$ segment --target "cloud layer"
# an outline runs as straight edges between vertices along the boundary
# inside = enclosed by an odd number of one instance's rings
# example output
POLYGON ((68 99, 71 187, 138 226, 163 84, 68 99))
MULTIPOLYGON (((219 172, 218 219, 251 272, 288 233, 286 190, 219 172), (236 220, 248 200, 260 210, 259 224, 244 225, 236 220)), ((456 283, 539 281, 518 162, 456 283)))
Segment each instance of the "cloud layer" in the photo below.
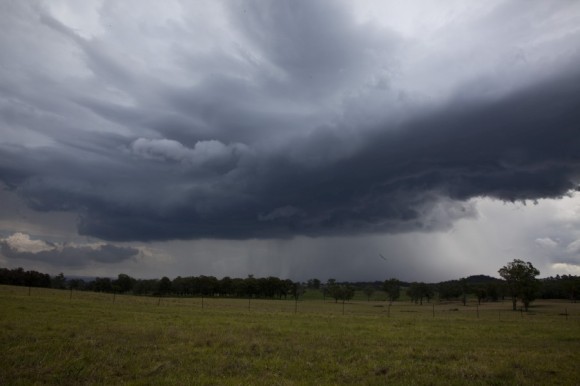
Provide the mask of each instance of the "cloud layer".
POLYGON ((38 211, 70 210, 79 214, 78 233, 107 240, 130 241, 213 238, 238 239, 367 234, 448 229, 458 219, 475 216, 472 197, 490 197, 508 201, 562 197, 580 184, 580 71, 576 69, 580 54, 579 7, 573 2, 527 4, 507 1, 462 9, 459 16, 429 26, 428 31, 397 28, 369 17, 360 19, 350 3, 320 1, 212 3, 169 2, 166 7, 104 1, 95 3, 46 5, 11 2, 3 4, 0 21, 13 33, 0 37, 0 131, 0 180, 26 200, 28 206, 38 211))
POLYGON ((139 255, 139 249, 128 247, 122 247, 110 244, 101 243, 95 244, 60 244, 37 239, 31 239, 29 235, 21 233, 16 233, 8 237, 0 239, 0 251, 4 257, 12 261, 17 260, 27 260, 32 263, 37 262, 42 262, 55 266, 71 268, 72 267, 77 268, 86 266, 92 263, 111 264, 119 263, 134 258, 139 255))

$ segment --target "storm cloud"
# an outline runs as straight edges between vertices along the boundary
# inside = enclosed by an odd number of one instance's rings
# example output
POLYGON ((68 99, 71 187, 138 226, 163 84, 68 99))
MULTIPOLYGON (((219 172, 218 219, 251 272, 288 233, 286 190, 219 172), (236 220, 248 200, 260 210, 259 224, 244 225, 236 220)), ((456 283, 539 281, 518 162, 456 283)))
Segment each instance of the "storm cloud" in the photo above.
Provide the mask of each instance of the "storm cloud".
MULTIPOLYGON (((0 22, 12 32, 0 38, 0 130, 0 180, 36 211, 71 211, 79 214, 78 233, 116 242, 185 239, 240 239, 377 234, 449 229, 457 220, 477 215, 470 198, 487 197, 510 201, 563 197, 580 184, 580 32, 577 27, 578 5, 571 1, 551 5, 505 1, 470 9, 440 27, 411 37, 391 26, 357 18, 349 3, 323 1, 211 3, 202 7, 178 1, 163 9, 145 7, 135 15, 121 9, 131 4, 104 1, 82 10, 90 22, 84 27, 54 6, 5 2, 0 22), (506 17, 518 10, 515 21, 506 17), (461 38, 469 30, 470 40, 461 38)), ((129 256, 106 248, 98 256, 129 256)), ((86 250, 87 259, 101 261, 86 250)))

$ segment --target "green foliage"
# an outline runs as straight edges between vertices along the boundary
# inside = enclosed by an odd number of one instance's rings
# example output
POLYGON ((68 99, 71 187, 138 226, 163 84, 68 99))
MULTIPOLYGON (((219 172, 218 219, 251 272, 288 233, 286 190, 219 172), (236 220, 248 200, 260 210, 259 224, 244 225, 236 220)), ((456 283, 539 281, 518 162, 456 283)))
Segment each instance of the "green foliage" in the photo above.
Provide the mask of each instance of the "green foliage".
POLYGON ((136 280, 128 275, 126 274, 119 274, 117 279, 112 283, 115 292, 126 293, 130 292, 135 284, 136 280))
POLYGON ((368 285, 363 288, 363 292, 367 298, 367 301, 370 301, 371 296, 375 293, 376 289, 372 286, 368 285))
POLYGON ((483 300, 487 298, 487 291, 486 287, 482 286, 478 286, 472 289, 477 298, 478 302, 478 304, 481 304, 483 300))
POLYGON ((112 292, 113 290, 112 282, 110 278, 102 278, 98 277, 93 281, 92 285, 92 289, 97 292, 112 292))
POLYGON ((551 277, 541 280, 541 290, 540 297, 546 299, 568 299, 571 301, 576 302, 580 297, 580 277, 569 275, 558 275, 555 277, 551 277))
POLYGON ((62 272, 57 275, 52 277, 51 278, 51 287, 57 289, 65 289, 66 287, 66 280, 63 273, 62 272))
POLYGON ((318 290, 319 288, 320 290, 321 282, 319 279, 315 278, 311 279, 310 278, 307 282, 307 288, 314 289, 318 290))
POLYGON ((158 284, 157 289, 157 294, 161 295, 165 295, 169 293, 171 291, 171 287, 172 285, 171 280, 167 277, 162 277, 158 284))
POLYGON ((526 311, 528 310, 530 302, 534 300, 540 286, 540 284, 536 278, 540 273, 530 262, 525 262, 519 259, 515 259, 502 268, 498 271, 500 275, 506 281, 507 287, 512 298, 512 307, 515 312, 516 308, 516 302, 519 297, 522 302, 526 311))
POLYGON ((305 289, 299 282, 289 283, 290 295, 296 300, 297 300, 305 293, 305 289))
POLYGON ((152 295, 156 291, 158 283, 158 280, 154 279, 145 280, 141 279, 142 280, 137 280, 133 287, 133 294, 138 295, 152 295))
POLYGON ((423 299, 426 298, 428 303, 433 296, 434 292, 433 287, 423 282, 418 283, 414 281, 407 290, 407 294, 413 302, 421 304, 423 303, 423 299))
POLYGON ((493 301, 498 301, 500 296, 500 285, 497 283, 489 283, 485 286, 486 290, 487 299, 493 301))
POLYGON ((400 296, 400 291, 401 285, 399 280, 394 278, 390 278, 392 279, 386 280, 383 284, 383 288, 387 295, 387 299, 391 302, 396 301, 400 296))
POLYGON ((459 281, 455 280, 453 281, 449 281, 438 284, 438 291, 440 300, 447 300, 458 299, 462 294, 462 289, 459 281))
MULTIPOLYGON (((66 278, 62 273, 52 278, 49 275, 34 271, 25 271, 21 268, 13 269, 0 268, 0 284, 6 284, 33 287, 49 287, 110 293, 131 293, 137 295, 189 296, 254 298, 269 299, 285 299, 289 297, 303 297, 307 288, 306 297, 310 299, 320 298, 325 299, 330 293, 331 288, 336 302, 343 299, 340 288, 332 288, 339 284, 332 278, 323 286, 318 279, 309 279, 304 285, 275 277, 257 278, 251 275, 244 279, 225 277, 221 279, 211 276, 183 277, 179 276, 172 280, 168 278, 158 279, 136 279, 122 273, 115 279, 101 278, 86 281, 78 278, 66 278), (304 288, 297 292, 296 284, 304 288)), ((418 290, 418 283, 410 285, 391 278, 382 283, 382 291, 375 292, 381 286, 380 282, 339 283, 343 286, 349 286, 354 293, 350 299, 344 297, 344 301, 364 297, 367 301, 385 298, 391 302, 400 298, 402 285, 409 286, 407 293, 402 293, 406 301, 406 295, 413 301, 421 303, 424 298, 430 300, 437 289, 440 300, 454 300, 461 299, 466 302, 469 294, 474 294, 480 304, 487 301, 497 301, 505 295, 507 286, 505 281, 484 275, 474 275, 463 279, 441 282, 436 285, 423 283, 418 290)), ((521 299, 525 307, 529 307, 530 302, 536 297, 547 299, 568 299, 575 302, 580 295, 580 276, 564 275, 544 279, 535 283, 521 296, 513 297, 521 299)))
POLYGON ((343 303, 348 300, 352 299, 355 293, 354 287, 348 284, 339 284, 333 279, 329 279, 326 286, 329 296, 336 300, 334 302, 342 301, 343 303))
POLYGON ((33 287, 46 287, 46 288, 51 286, 51 279, 49 275, 45 274, 35 271, 25 271, 20 267, 15 269, 0 268, 0 284, 15 285, 33 287))

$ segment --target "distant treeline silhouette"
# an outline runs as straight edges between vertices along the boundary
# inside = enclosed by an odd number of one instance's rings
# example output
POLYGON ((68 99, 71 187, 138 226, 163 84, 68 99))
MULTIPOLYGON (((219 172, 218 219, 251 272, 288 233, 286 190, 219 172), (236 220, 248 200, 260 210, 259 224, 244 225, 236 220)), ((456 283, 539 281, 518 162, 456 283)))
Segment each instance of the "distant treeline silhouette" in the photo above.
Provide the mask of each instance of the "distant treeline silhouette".
MULTIPOLYGON (((344 301, 351 299, 356 291, 362 291, 369 299, 375 291, 385 291, 389 300, 393 301, 399 299, 398 290, 404 288, 408 297, 415 302, 429 301, 436 296, 441 300, 465 300, 468 294, 476 296, 479 301, 496 301, 507 296, 506 281, 484 275, 476 275, 461 279, 428 284, 420 282, 407 283, 393 279, 371 282, 338 282, 330 278, 325 284, 315 278, 303 283, 271 276, 263 278, 255 278, 252 274, 245 278, 224 277, 220 279, 213 276, 195 276, 183 277, 179 276, 172 280, 167 277, 159 279, 137 279, 123 273, 118 275, 116 279, 97 277, 93 279, 67 278, 62 273, 54 276, 32 270, 0 268, 0 284, 33 287, 37 287, 153 296, 183 296, 226 297, 278 299, 299 298, 307 289, 321 291, 324 296, 344 301)), ((580 277, 572 275, 559 275, 539 280, 540 286, 536 297, 546 299, 566 299, 576 302, 580 296, 580 277)))

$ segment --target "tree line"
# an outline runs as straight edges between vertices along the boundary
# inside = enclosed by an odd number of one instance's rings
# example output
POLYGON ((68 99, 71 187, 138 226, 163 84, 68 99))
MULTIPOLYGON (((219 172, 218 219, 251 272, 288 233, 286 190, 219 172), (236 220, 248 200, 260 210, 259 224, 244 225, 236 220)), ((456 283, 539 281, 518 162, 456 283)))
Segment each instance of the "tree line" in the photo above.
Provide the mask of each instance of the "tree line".
POLYGON ((420 304, 431 301, 436 296, 441 300, 459 300, 466 304, 468 296, 475 296, 479 303, 510 298, 515 311, 518 300, 526 310, 535 298, 556 299, 566 299, 576 302, 580 296, 580 277, 568 275, 537 279, 539 272, 531 263, 516 259, 498 270, 502 279, 481 275, 433 284, 421 282, 406 283, 394 278, 382 282, 360 283, 338 282, 334 279, 330 279, 324 284, 318 279, 311 279, 303 283, 271 276, 263 278, 255 278, 252 274, 245 278, 236 278, 226 277, 219 279, 213 276, 199 276, 177 277, 172 280, 167 277, 159 279, 137 279, 123 273, 119 274, 115 279, 98 277, 93 280, 85 280, 78 278, 66 278, 63 273, 53 276, 35 271, 25 271, 21 268, 12 269, 0 268, 0 284, 115 293, 156 296, 191 296, 279 299, 298 298, 304 294, 307 289, 321 291, 322 295, 344 303, 354 297, 356 291, 360 291, 370 300, 374 293, 381 290, 385 293, 388 301, 393 302, 399 300, 403 292, 413 302, 420 304))

